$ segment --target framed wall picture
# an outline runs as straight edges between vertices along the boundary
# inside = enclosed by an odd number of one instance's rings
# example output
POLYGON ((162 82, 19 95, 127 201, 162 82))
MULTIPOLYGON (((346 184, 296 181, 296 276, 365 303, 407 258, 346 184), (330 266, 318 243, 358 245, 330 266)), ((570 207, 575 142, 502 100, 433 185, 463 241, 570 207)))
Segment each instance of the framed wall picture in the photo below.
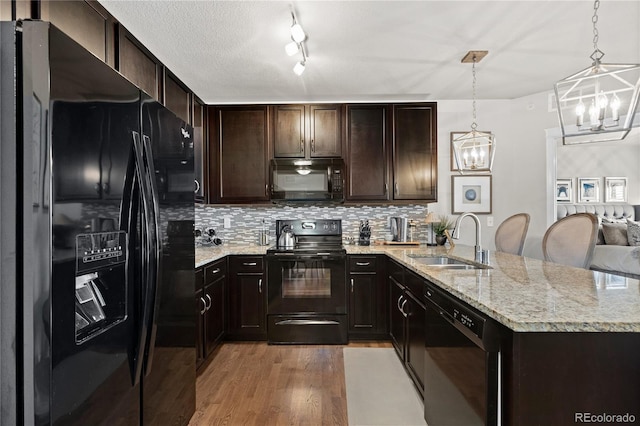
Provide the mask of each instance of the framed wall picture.
POLYGON ((492 175, 452 175, 452 214, 458 214, 468 212, 484 214, 492 212, 492 175))
POLYGON ((578 202, 583 203, 600 202, 600 190, 599 186, 600 182, 600 178, 578 178, 578 202))
POLYGON ((560 203, 573 203, 573 179, 557 179, 556 184, 556 201, 560 203))
POLYGON ((605 202, 619 202, 623 203, 627 202, 627 177, 605 177, 605 202))
MULTIPOLYGON (((470 132, 470 130, 465 131, 454 131, 450 132, 450 171, 459 171, 455 160, 454 147, 453 141, 457 138, 465 134, 470 132)), ((479 168, 475 170, 485 172, 490 171, 489 168, 479 168)), ((482 131, 482 133, 490 133, 492 132, 486 131, 482 131)))

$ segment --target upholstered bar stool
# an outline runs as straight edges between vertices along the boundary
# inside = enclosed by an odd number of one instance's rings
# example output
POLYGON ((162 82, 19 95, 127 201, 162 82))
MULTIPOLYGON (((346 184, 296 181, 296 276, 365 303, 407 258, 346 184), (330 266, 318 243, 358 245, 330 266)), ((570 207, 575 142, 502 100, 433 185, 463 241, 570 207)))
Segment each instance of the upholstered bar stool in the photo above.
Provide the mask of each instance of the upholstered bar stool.
POLYGON ((499 226, 495 235, 495 241, 496 251, 514 254, 521 256, 530 220, 529 214, 525 213, 519 213, 506 218, 499 226))
POLYGON ((577 213, 565 217, 557 221, 549 227, 544 236, 542 245, 543 253, 545 260, 566 265, 588 269, 590 265, 597 237, 598 227, 598 221, 596 215, 589 213, 577 213))

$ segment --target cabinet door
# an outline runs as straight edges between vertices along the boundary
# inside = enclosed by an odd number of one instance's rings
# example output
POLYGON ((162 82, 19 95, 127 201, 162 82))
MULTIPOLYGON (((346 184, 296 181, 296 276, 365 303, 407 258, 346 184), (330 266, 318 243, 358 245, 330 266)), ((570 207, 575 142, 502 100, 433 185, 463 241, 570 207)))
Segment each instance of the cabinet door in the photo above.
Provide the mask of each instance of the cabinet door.
POLYGON ((407 315, 406 356, 406 364, 412 379, 422 394, 424 391, 424 369, 425 347, 425 330, 426 308, 424 304, 415 296, 410 292, 406 291, 405 296, 408 302, 405 305, 404 310, 407 315))
POLYGON ((142 44, 125 29, 122 25, 117 24, 118 38, 118 55, 116 59, 116 69, 123 75, 154 99, 160 102, 160 98, 162 70, 162 65, 142 44))
POLYGON ((309 157, 341 157, 342 153, 341 122, 341 109, 340 105, 323 104, 308 106, 309 130, 309 157))
POLYGON ((194 172, 196 184, 195 201, 201 203, 206 202, 206 197, 207 191, 206 186, 208 182, 207 175, 208 175, 207 149, 204 143, 207 127, 206 129, 205 111, 206 107, 202 101, 194 97, 193 104, 193 121, 194 161, 194 172))
POLYGON ((404 361, 405 357, 405 317, 401 310, 403 302, 405 304, 404 287, 393 278, 390 276, 389 281, 390 297, 389 301, 390 317, 390 336, 394 347, 400 358, 404 361))
POLYGON ((305 105, 282 105, 273 107, 274 125, 274 157, 305 158, 305 105))
POLYGON ((74 0, 72 1, 45 1, 37 2, 41 8, 41 19, 52 23, 104 62, 113 67, 115 60, 114 36, 113 31, 115 20, 97 1, 74 0))
POLYGON ((437 144, 436 103, 421 104, 394 105, 393 116, 393 200, 420 200, 437 201, 437 144))
POLYGON ((226 276, 221 276, 215 281, 206 286, 204 296, 207 303, 207 310, 205 320, 206 325, 205 330, 205 354, 208 356, 215 348, 221 339, 224 333, 224 319, 225 311, 224 307, 225 287, 226 276))
POLYGON ((171 111, 186 122, 191 124, 191 93, 176 76, 171 73, 165 68, 164 95, 164 105, 171 111))
MULTIPOLYGON (((205 326, 206 302, 204 298, 203 288, 196 291, 195 296, 196 324, 196 369, 203 363, 205 356, 205 346, 204 342, 205 326)), ((198 279, 198 275, 196 275, 196 280, 198 279)))
POLYGON ((265 299, 263 289, 263 279, 262 274, 250 274, 238 273, 235 278, 230 289, 230 332, 237 335, 243 335, 252 336, 266 334, 265 313, 265 299))
POLYGON ((375 273, 369 273, 365 274, 350 274, 349 291, 349 331, 358 333, 367 332, 371 333, 376 330, 377 322, 377 282, 375 273))
POLYGON ((384 105, 348 105, 347 110, 347 131, 346 135, 347 163, 348 178, 346 196, 347 200, 388 200, 387 145, 387 132, 386 119, 388 106, 384 105))
POLYGON ((266 201, 270 198, 267 190, 268 176, 268 143, 267 106, 248 106, 246 107, 220 107, 214 116, 217 124, 216 134, 217 146, 217 160, 218 202, 228 202, 266 201))
POLYGON ((247 340, 266 340, 266 287, 263 274, 263 258, 255 256, 232 256, 229 262, 230 279, 229 284, 229 334, 231 338, 247 340))

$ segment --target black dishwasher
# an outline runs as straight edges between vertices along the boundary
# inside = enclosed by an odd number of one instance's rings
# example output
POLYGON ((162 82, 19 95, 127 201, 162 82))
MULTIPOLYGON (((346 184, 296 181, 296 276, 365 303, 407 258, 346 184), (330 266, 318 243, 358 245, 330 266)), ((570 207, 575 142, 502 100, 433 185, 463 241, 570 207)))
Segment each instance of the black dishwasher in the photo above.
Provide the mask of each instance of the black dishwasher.
POLYGON ((500 328, 499 324, 430 284, 425 284, 426 314, 425 343, 425 380, 424 401, 425 419, 429 425, 447 426, 452 425, 468 426, 500 424, 500 328))

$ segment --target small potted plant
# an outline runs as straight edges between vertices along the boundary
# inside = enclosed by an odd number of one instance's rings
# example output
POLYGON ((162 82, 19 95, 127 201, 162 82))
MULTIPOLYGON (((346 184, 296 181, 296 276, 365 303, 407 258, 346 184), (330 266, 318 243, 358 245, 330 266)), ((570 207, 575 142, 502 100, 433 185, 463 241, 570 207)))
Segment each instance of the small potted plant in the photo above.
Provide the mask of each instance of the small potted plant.
POLYGON ((454 224, 452 220, 450 220, 448 216, 444 215, 438 217, 439 220, 433 224, 433 230, 436 236, 436 245, 444 245, 446 241, 446 237, 445 232, 448 229, 452 229, 454 224))

